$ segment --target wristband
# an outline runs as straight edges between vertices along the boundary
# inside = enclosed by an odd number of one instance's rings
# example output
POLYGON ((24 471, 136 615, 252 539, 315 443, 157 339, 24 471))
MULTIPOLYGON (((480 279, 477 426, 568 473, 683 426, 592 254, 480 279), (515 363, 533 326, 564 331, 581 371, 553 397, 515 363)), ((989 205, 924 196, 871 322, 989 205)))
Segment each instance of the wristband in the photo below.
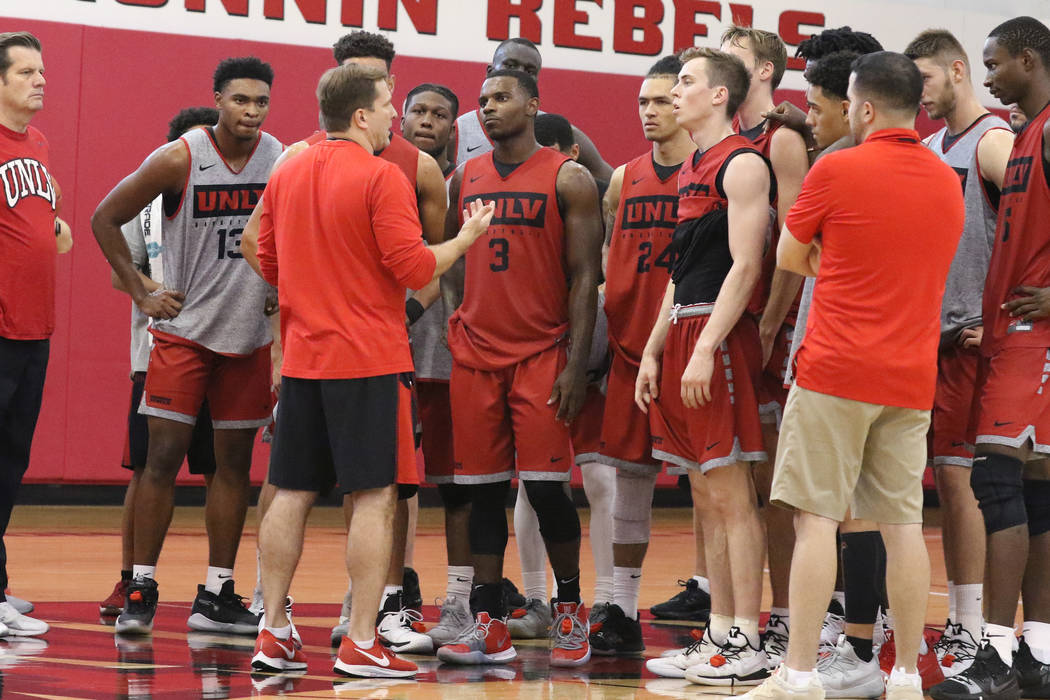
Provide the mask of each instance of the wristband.
POLYGON ((60 221, 57 217, 55 220, 55 234, 56 238, 61 235, 61 223, 60 221))
POLYGON ((409 325, 414 324, 423 314, 425 310, 421 303, 414 298, 408 298, 405 303, 405 312, 408 319, 409 325))

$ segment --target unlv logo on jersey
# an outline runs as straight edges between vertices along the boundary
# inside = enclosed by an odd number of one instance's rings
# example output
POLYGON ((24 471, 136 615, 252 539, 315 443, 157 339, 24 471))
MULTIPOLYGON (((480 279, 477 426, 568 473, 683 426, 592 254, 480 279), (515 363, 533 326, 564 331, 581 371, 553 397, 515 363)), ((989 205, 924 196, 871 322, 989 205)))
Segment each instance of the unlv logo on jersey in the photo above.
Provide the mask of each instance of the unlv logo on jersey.
POLYGON ((677 217, 678 197, 673 195, 649 195, 626 198, 624 205, 621 226, 621 230, 636 229, 648 229, 656 227, 674 229, 677 224, 677 217))
POLYGON ((1002 196, 1012 193, 1024 193, 1027 189, 1031 173, 1033 163, 1033 159, 1030 155, 1009 160, 1001 192, 1002 196))
POLYGON ((193 218, 207 218, 245 216, 250 215, 259 201, 265 188, 265 183, 249 183, 245 184, 195 185, 193 195, 193 218))
POLYGON ((526 192, 500 192, 472 195, 464 197, 464 207, 468 206, 470 202, 479 199, 485 202, 491 201, 495 203, 495 210, 490 225, 500 225, 523 226, 542 228, 545 223, 547 195, 538 193, 526 192))
POLYGON ((19 158, 10 160, 0 165, 0 174, 8 207, 13 208, 24 198, 32 196, 40 197, 50 203, 53 212, 56 207, 56 198, 47 169, 43 164, 33 158, 19 158))

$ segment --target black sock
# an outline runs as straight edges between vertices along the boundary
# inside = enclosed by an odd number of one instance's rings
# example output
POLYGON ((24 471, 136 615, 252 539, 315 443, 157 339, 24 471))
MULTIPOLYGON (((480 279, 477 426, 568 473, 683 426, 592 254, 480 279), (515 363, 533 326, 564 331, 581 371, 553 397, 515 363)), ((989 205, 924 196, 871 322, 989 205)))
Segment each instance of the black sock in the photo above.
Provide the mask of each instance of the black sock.
POLYGON ((502 583, 483 583, 481 584, 475 584, 473 588, 475 601, 474 606, 477 612, 487 612, 492 619, 502 618, 506 617, 506 613, 503 595, 502 583))
POLYGON ((576 603, 580 602, 580 586, 579 571, 575 575, 567 579, 556 579, 557 583, 557 602, 563 602, 576 603))
POLYGON ((128 581, 132 580, 133 576, 132 570, 121 570, 121 581, 128 581))
POLYGON ((873 643, 871 638, 862 638, 847 636, 846 639, 852 646, 858 658, 865 663, 870 662, 873 658, 873 643))

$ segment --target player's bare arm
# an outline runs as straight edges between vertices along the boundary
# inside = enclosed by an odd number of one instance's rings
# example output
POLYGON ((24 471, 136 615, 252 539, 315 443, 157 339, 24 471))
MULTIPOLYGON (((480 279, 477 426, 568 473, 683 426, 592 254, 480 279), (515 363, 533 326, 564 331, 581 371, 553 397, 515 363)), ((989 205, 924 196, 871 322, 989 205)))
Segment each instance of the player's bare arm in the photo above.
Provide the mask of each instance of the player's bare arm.
MULTIPOLYGON (((802 187, 802 183, 809 168, 809 159, 805 143, 800 133, 787 129, 778 129, 771 139, 770 158, 778 189, 777 220, 777 231, 782 226, 802 187)), ((759 331, 762 350, 762 366, 767 365, 772 353, 774 340, 803 283, 803 278, 795 273, 777 268, 773 273, 768 300, 759 323, 759 331)))
POLYGON ((770 177, 765 161, 756 154, 743 154, 733 159, 726 169, 723 186, 728 202, 728 240, 733 263, 716 299, 710 319, 701 332, 682 377, 681 390, 683 403, 688 408, 699 408, 711 400, 710 384, 714 366, 714 353, 739 320, 745 309, 761 273, 762 255, 769 218, 768 214, 770 177))
MULTIPOLYGON (((446 307, 446 312, 450 314, 462 304, 464 290, 465 264, 464 260, 459 260, 442 276, 440 284, 442 297, 446 307)), ((457 206, 449 206, 445 222, 445 240, 450 240, 458 234, 459 227, 457 206)), ((463 167, 461 164, 450 179, 448 201, 458 205, 459 195, 463 174, 463 167)))
POLYGON ((188 150, 182 141, 175 141, 156 149, 133 173, 126 177, 104 198, 95 211, 91 220, 94 236, 111 267, 142 312, 151 317, 165 319, 174 318, 180 312, 184 296, 180 291, 162 290, 151 293, 146 290, 131 259, 131 255, 120 229, 158 196, 163 194, 166 200, 177 200, 181 195, 190 163, 188 150))
POLYGON ((569 356, 566 367, 555 380, 548 404, 558 404, 557 420, 570 422, 576 418, 583 406, 586 390, 586 364, 592 339, 597 303, 597 289, 600 269, 602 234, 596 184, 590 173, 578 163, 567 161, 559 170, 556 189, 565 229, 566 258, 570 283, 568 303, 570 334, 569 356))
MULTIPOLYGON (((253 270, 262 277, 257 255, 260 222, 263 206, 261 197, 246 223, 241 236, 240 251, 246 261, 253 270)), ((271 175, 282 165, 296 155, 308 148, 309 144, 305 141, 298 141, 286 148, 274 163, 271 169, 271 175)))
POLYGON ((578 162, 584 166, 596 179, 607 180, 612 176, 613 168, 602 157, 591 139, 579 128, 573 126, 574 137, 579 148, 579 155, 578 162))
POLYGON ((669 279, 661 307, 643 352, 636 380, 635 395, 635 402, 643 413, 648 413, 648 407, 652 400, 659 398, 659 388, 660 362, 667 335, 670 327, 670 311, 673 305, 675 289, 674 282, 669 279))
POLYGON ((820 257, 820 247, 817 237, 809 243, 803 243, 793 236, 786 226, 782 230, 777 251, 777 266, 808 277, 816 277, 819 269, 820 257))
POLYGON ((769 112, 762 113, 762 117, 772 122, 777 122, 791 130, 797 132, 803 139, 808 149, 816 149, 816 142, 811 129, 806 122, 806 112, 790 101, 783 101, 779 105, 769 112))
POLYGON ((602 250, 601 268, 604 277, 607 270, 607 260, 612 233, 614 227, 616 214, 618 209, 625 169, 626 165, 621 165, 614 171, 603 199, 602 210, 605 232, 602 250))
POLYGON ((982 178, 1001 190, 1004 182, 1007 165, 1013 146, 1016 134, 1005 129, 991 129, 984 134, 978 143, 977 152, 977 157, 982 178))
POLYGON ((416 186, 420 221, 422 226, 424 239, 431 245, 441 243, 445 238, 444 231, 448 202, 444 177, 437 163, 432 156, 420 150, 418 160, 416 186))

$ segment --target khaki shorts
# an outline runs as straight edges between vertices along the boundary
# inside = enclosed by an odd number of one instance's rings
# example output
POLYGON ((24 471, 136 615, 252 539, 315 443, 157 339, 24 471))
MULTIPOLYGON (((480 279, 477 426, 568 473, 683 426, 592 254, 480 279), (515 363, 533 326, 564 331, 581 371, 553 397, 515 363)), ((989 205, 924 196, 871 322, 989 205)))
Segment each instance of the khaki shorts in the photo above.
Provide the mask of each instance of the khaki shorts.
POLYGON ((927 457, 926 436, 930 421, 930 411, 878 405, 818 393, 797 386, 792 387, 787 400, 780 435, 770 501, 783 507, 794 508, 841 522, 849 510, 854 518, 892 524, 922 523, 922 479, 927 457))

